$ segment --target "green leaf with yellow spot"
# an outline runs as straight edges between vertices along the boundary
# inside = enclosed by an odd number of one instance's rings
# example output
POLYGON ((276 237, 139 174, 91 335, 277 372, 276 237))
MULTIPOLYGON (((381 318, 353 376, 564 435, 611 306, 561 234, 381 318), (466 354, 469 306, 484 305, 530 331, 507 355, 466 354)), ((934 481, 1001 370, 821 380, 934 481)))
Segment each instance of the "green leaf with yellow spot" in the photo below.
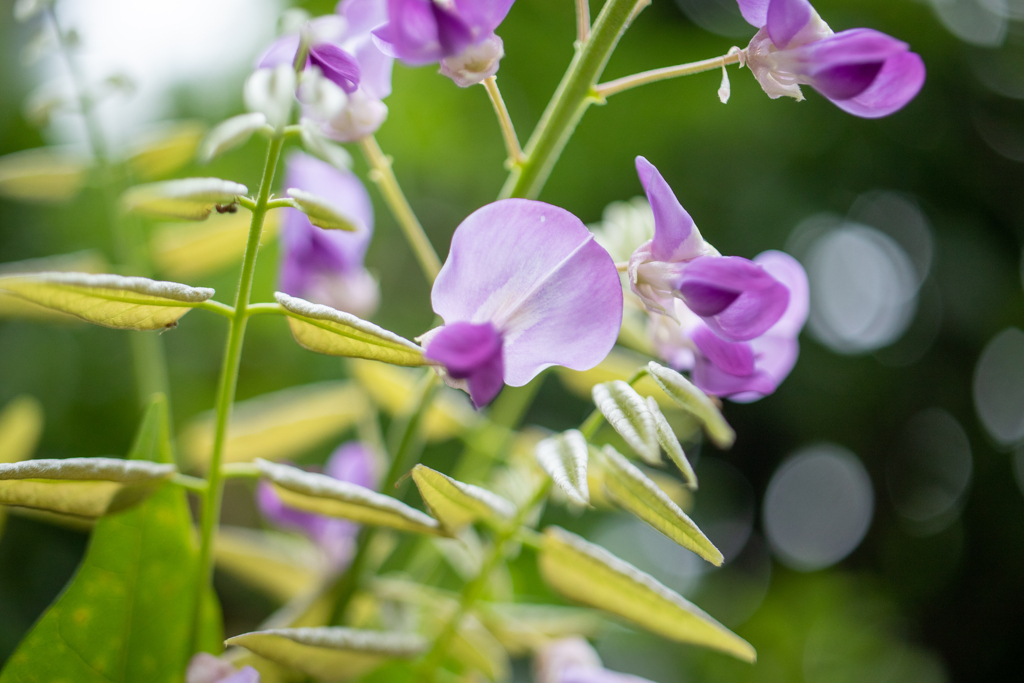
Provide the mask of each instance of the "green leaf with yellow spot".
POLYGON ((485 520, 497 525, 507 524, 516 513, 516 508, 513 503, 490 491, 477 486, 461 482, 419 463, 412 469, 412 477, 427 507, 433 515, 450 533, 454 534, 466 526, 479 520, 485 520))

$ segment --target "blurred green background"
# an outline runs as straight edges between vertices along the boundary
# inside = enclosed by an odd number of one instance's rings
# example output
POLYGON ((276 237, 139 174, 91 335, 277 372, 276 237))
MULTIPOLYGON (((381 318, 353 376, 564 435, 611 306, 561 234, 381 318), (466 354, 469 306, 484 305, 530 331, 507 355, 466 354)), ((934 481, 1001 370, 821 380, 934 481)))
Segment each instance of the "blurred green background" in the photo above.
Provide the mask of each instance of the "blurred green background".
MULTIPOLYGON (((683 552, 621 517, 597 512, 577 519, 553 509, 548 518, 579 531, 674 586, 757 647, 760 659, 755 667, 623 629, 610 631, 596 643, 607 666, 659 681, 937 681, 1010 680, 1019 675, 1015 652, 1024 636, 1024 454, 1013 451, 1024 430, 1024 352, 1011 332, 980 373, 979 360, 990 341, 1007 328, 1024 327, 1021 250, 1024 226, 1024 13, 1021 0, 951 0, 935 5, 907 0, 821 0, 815 6, 835 30, 868 25, 907 41, 927 62, 925 90, 904 111, 878 122, 852 118, 806 87, 807 101, 769 100, 746 70, 731 69, 732 99, 725 107, 717 101, 718 71, 622 93, 587 113, 540 197, 595 223, 608 203, 641 194, 632 159, 643 154, 660 168, 709 241, 725 253, 751 257, 766 249, 788 249, 811 271, 817 323, 803 333, 800 363, 775 395, 753 404, 725 406, 739 437, 732 451, 700 450, 694 518, 715 539, 734 544, 733 560, 719 571, 697 571, 683 552), (849 554, 812 571, 785 552, 785 528, 766 532, 766 493, 781 464, 796 451, 825 443, 848 449, 869 475, 870 528, 849 554), (918 516, 903 494, 918 475, 937 481, 937 513, 918 516), (874 251, 859 241, 825 243, 847 215, 871 226, 874 251), (895 314, 874 299, 903 298, 895 314), (843 327, 850 309, 869 317, 843 327)), ((139 415, 125 333, 83 325, 0 318, 0 405, 23 393, 41 400, 47 424, 36 458, 125 454, 139 415)), ((501 138, 483 88, 460 89, 431 69, 396 66, 388 120, 376 136, 441 257, 460 219, 496 196, 505 177, 501 138)), ((573 6, 569 0, 519 0, 499 32, 506 45, 498 83, 524 143, 572 56, 573 6)), ((85 547, 86 535, 11 516, 0 540, 0 660, 4 659, 69 578, 85 547)), ((656 0, 635 22, 609 64, 605 80, 637 71, 719 55, 753 35, 727 0, 656 0)), ((89 189, 71 203, 37 207, 0 199, 0 263, 110 246, 98 191, 89 189)), ((411 338, 432 326, 428 287, 394 222, 372 188, 378 227, 366 263, 380 277, 383 305, 373 321, 411 338)), ((293 343, 282 319, 256 317, 248 329, 238 399, 347 374, 339 360, 307 353, 293 343)), ((211 407, 225 331, 223 320, 196 311, 165 335, 176 424, 211 407)), ((40 73, 19 65, 30 32, 11 21, 12 0, 0 1, 0 155, 74 135, 60 129, 44 135, 25 121, 21 105, 40 73)), ((242 110, 241 87, 258 39, 220 68, 218 84, 172 86, 162 118, 216 121, 242 110)), ((557 429, 578 425, 591 406, 549 375, 526 422, 557 429)), ((187 166, 178 175, 213 175, 256 186, 264 149, 255 141, 206 167, 187 166)), ((274 605, 253 592, 219 580, 229 635, 256 624, 274 605)), ((247 486, 232 484, 226 498, 225 522, 258 524, 247 486)), ((254 301, 269 301, 275 286, 277 247, 269 241, 260 254, 254 301)), ((259 23, 220 18, 214 36, 250 29, 268 36, 277 12, 265 1, 259 23)), ((216 288, 221 301, 233 298, 237 267, 187 282, 216 288)), ((529 562, 521 562, 514 576, 523 597, 549 597, 529 562)), ((449 468, 460 447, 453 441, 428 448, 427 461, 449 468)), ((85 13, 129 11, 127 3, 68 0, 85 13)), ((113 16, 108 23, 126 34, 171 31, 158 25, 132 25, 113 16)), ((133 46, 120 55, 128 68, 138 56, 133 46)), ((308 2, 311 13, 329 12, 332 4, 308 2)), ((327 443, 308 460, 325 457, 327 443)))

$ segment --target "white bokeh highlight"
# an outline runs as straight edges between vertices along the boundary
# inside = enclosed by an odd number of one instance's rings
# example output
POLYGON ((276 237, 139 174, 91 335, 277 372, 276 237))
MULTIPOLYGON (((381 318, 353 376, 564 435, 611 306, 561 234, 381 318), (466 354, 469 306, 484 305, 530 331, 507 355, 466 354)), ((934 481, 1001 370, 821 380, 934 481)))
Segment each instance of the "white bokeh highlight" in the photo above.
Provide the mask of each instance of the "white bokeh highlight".
POLYGON ((1024 332, 1016 328, 1008 328, 996 335, 985 347, 976 365, 973 384, 974 401, 979 418, 993 440, 1003 446, 1011 446, 1024 439, 1024 332))

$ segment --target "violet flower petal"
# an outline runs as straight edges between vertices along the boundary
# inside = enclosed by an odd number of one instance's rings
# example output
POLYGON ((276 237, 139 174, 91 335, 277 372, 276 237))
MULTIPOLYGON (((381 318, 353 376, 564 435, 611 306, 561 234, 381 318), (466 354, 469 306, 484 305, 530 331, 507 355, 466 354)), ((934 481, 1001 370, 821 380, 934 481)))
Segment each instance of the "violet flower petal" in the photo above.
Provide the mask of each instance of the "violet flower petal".
POLYGON ((790 294, 789 303, 785 312, 773 326, 765 333, 771 335, 797 337, 806 322, 809 311, 809 281, 803 266, 792 255, 776 250, 769 250, 755 257, 754 262, 764 268, 766 272, 787 288, 790 294))
POLYGON ((388 0, 388 23, 371 32, 377 39, 377 45, 383 52, 414 66, 423 65, 439 61, 443 57, 457 54, 474 41, 472 30, 452 8, 443 7, 433 0, 388 0))
POLYGON ((781 50, 785 49, 812 20, 817 15, 809 0, 770 0, 767 7, 765 25, 772 40, 776 47, 781 50))
POLYGON ((221 679, 220 683, 260 683, 261 678, 259 672, 251 666, 247 666, 225 679, 221 679))
POLYGON ((300 43, 300 36, 296 33, 289 33, 279 37, 256 59, 255 69, 266 68, 273 68, 280 65, 293 63, 300 43))
POLYGON ((710 359, 702 356, 698 356, 692 375, 693 382, 704 392, 712 395, 724 397, 735 400, 736 396, 750 396, 755 400, 771 394, 777 389, 777 384, 769 374, 761 370, 757 370, 749 375, 739 376, 728 373, 714 365, 710 359))
POLYGON ((510 198, 487 205, 467 217, 453 235, 449 256, 435 282, 431 296, 434 311, 449 324, 459 322, 492 323, 503 339, 505 384, 523 386, 545 368, 559 364, 577 370, 591 369, 607 355, 614 345, 621 324, 623 293, 614 262, 577 217, 563 209, 537 201, 510 198))
POLYGON ((756 28, 761 29, 767 22, 767 13, 770 0, 738 0, 739 9, 744 19, 756 28))
POLYGON ((352 93, 358 88, 360 80, 360 67, 355 58, 338 46, 328 43, 320 43, 311 47, 309 53, 309 63, 320 68, 323 76, 348 93, 352 93))
POLYGON ((469 392, 475 406, 479 408, 491 402, 504 386, 503 346, 501 336, 491 323, 476 324, 467 322, 456 322, 445 326, 431 336, 425 350, 426 357, 444 364, 451 379, 467 379, 469 392))
POLYGON ((325 464, 324 473, 335 479, 356 484, 365 488, 374 489, 378 487, 379 476, 376 470, 375 461, 372 453, 366 445, 359 441, 351 441, 343 444, 334 451, 325 464))
POLYGON ((454 0, 456 9, 466 24, 470 25, 475 41, 494 31, 503 21, 512 7, 514 0, 454 0))
POLYGON ((651 246, 651 256, 654 260, 670 262, 680 261, 692 258, 701 254, 704 242, 691 217, 682 206, 671 188, 655 166, 642 156, 638 156, 635 161, 637 172, 654 213, 655 221, 655 231, 651 246))
POLYGON ((648 680, 634 675, 617 672, 602 667, 568 666, 562 670, 559 679, 559 683, 652 683, 648 680))
POLYGON ((870 86, 852 99, 832 100, 834 104, 848 113, 865 118, 877 118, 887 116, 899 110, 912 100, 920 91, 925 81, 926 71, 923 61, 920 56, 912 52, 905 52, 888 59, 870 86))
POLYGON ((741 342, 727 342, 706 327, 702 326, 693 333, 692 339, 701 353, 713 364, 719 369, 728 374, 741 377, 752 374, 755 369, 755 362, 754 353, 749 343, 741 342))

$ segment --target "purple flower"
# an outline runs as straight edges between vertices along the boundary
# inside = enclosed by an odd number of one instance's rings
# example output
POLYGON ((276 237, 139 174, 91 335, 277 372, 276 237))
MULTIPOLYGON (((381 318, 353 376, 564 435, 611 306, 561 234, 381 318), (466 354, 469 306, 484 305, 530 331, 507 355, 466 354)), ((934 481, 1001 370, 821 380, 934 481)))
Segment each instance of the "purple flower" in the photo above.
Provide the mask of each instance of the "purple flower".
POLYGON ((279 291, 364 317, 373 313, 379 301, 379 289, 376 281, 362 264, 372 236, 374 221, 372 202, 364 186, 352 172, 338 168, 298 151, 288 158, 285 186, 302 190, 324 197, 346 214, 357 231, 324 230, 312 225, 306 215, 296 209, 287 209, 281 235, 282 259, 279 275, 279 291))
POLYGON ((585 639, 578 637, 570 637, 551 642, 542 649, 534 661, 534 678, 537 683, 651 683, 646 679, 605 669, 598 655, 585 639))
POLYGON ((746 341, 761 335, 780 319, 788 304, 789 290, 758 264, 740 257, 724 257, 703 239, 695 224, 657 169, 643 157, 636 157, 636 167, 655 216, 654 238, 635 250, 629 261, 628 272, 631 288, 640 298, 648 310, 678 320, 674 299, 679 299, 717 335, 730 342, 746 341))
MULTIPOLYGON (((340 569, 350 561, 354 547, 354 541, 359 525, 347 520, 323 516, 286 507, 268 482, 260 482, 257 488, 257 504, 264 518, 272 524, 303 533, 310 538, 322 548, 333 568, 340 569)), ((343 444, 331 455, 325 466, 324 473, 338 480, 349 482, 368 488, 376 488, 377 478, 372 451, 362 443, 353 441, 343 444)))
POLYGON ((678 370, 691 370, 694 383, 707 393, 727 397, 736 402, 751 402, 774 392, 792 369, 799 353, 798 335, 808 316, 809 294, 807 277, 801 265, 789 255, 776 251, 766 251, 753 260, 790 290, 789 303, 782 317, 763 334, 747 342, 729 342, 716 335, 698 316, 687 309, 680 301, 676 302, 676 321, 661 315, 653 315, 649 331, 658 355, 678 370))
POLYGON ((421 336, 426 356, 445 365, 448 383, 467 390, 478 408, 492 401, 504 385, 523 386, 552 364, 579 370, 592 368, 605 358, 615 343, 622 317, 622 291, 613 261, 576 216, 558 207, 531 200, 507 199, 487 205, 467 217, 453 234, 449 255, 434 284, 431 303, 446 324, 421 336))
POLYGON ((210 654, 202 652, 192 657, 187 668, 185 679, 186 683, 260 683, 260 674, 252 666, 247 666, 240 670, 236 669, 232 664, 210 654))
POLYGON ((900 109, 918 94, 925 80, 925 68, 920 56, 910 51, 906 43, 871 29, 854 29, 836 33, 821 19, 808 0, 738 0, 744 19, 759 29, 743 54, 746 63, 770 98, 788 96, 802 100, 801 84, 808 84, 846 112, 865 118, 886 116, 900 109))

